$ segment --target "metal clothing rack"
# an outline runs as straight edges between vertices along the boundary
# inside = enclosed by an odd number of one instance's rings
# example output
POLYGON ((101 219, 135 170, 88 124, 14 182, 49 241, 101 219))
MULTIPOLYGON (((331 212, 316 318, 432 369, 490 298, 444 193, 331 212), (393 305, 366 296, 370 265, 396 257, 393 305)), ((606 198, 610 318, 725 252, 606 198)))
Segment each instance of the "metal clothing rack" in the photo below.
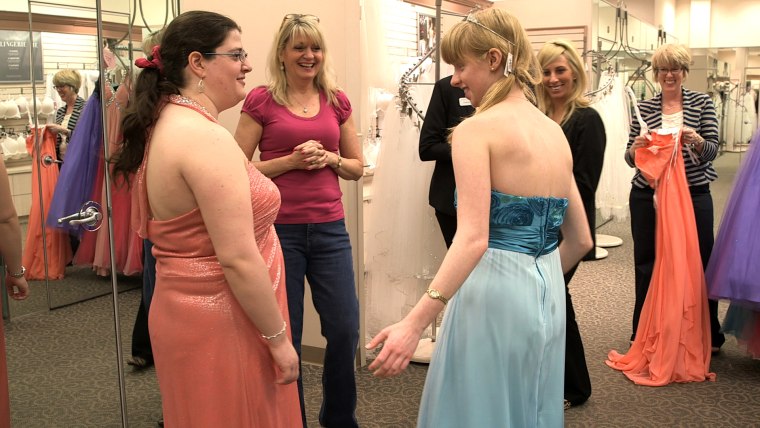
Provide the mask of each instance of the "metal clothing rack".
MULTIPOLYGON (((433 85, 434 83, 426 83, 416 82, 413 78, 416 72, 426 60, 432 57, 434 58, 435 74, 435 82, 440 81, 440 67, 441 61, 440 57, 441 21, 442 14, 464 18, 468 15, 442 11, 442 0, 436 0, 435 5, 435 39, 430 50, 421 57, 401 77, 399 81, 398 105, 403 114, 415 119, 415 124, 419 127, 424 119, 424 112, 419 108, 410 91, 410 87, 414 85, 433 85)), ((469 13, 480 8, 475 6, 469 13)))

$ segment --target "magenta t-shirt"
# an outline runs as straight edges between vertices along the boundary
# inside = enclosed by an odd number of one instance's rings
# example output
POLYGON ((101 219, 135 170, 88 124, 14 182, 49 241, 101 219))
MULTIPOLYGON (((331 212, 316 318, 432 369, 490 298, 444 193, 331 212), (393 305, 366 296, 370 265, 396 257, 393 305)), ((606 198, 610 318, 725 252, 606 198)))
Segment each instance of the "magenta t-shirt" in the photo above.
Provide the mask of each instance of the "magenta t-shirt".
MULTIPOLYGON (((285 107, 275 102, 266 87, 261 86, 252 90, 245 99, 242 110, 262 126, 263 130, 258 147, 261 153, 260 159, 264 161, 289 155, 296 146, 309 140, 319 141, 327 151, 338 152, 341 132, 339 127, 351 116, 352 108, 346 95, 342 91, 336 94, 338 106, 329 104, 324 93, 320 93, 320 111, 316 116, 308 118, 300 117, 291 112, 285 107)), ((321 223, 335 221, 345 217, 341 199, 342 193, 339 186, 337 173, 328 166, 318 170, 291 170, 272 179, 281 192, 281 207, 275 222, 281 224, 321 223)))

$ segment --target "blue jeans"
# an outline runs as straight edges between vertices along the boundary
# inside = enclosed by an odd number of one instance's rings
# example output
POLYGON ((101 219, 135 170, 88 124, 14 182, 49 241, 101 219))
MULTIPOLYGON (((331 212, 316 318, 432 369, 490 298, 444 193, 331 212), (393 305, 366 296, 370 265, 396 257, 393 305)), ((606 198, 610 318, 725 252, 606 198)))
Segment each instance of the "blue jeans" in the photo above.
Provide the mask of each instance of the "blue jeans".
MULTIPOLYGON (((357 400, 354 365, 359 336, 359 309, 355 286, 351 246, 344 219, 332 222, 307 224, 274 224, 284 253, 289 314, 294 346, 300 357, 303 326, 304 298, 304 278, 308 279, 315 307, 319 315, 321 326, 321 334, 327 339, 322 380, 323 390, 323 400, 319 415, 320 424, 326 427, 358 427, 355 414, 357 400)), ((304 424, 306 427, 302 379, 299 375, 298 387, 304 424)))

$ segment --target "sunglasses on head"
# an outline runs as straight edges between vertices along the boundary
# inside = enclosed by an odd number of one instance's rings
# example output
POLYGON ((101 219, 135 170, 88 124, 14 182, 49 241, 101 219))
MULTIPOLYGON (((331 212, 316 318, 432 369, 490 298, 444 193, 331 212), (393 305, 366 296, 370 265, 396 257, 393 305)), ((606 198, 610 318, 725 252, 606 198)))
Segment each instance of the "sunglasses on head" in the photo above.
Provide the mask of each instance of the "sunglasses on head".
POLYGON ((306 14, 286 14, 283 19, 283 24, 287 21, 299 21, 313 20, 319 23, 320 19, 316 15, 306 14))

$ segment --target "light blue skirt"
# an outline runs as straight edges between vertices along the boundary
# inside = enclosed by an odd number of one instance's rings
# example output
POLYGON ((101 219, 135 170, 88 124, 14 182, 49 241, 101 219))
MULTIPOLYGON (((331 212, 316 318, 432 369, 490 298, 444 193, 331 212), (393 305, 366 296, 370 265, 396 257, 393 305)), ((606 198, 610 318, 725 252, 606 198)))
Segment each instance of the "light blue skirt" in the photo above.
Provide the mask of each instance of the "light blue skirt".
POLYGON ((449 303, 430 364, 419 411, 418 427, 428 428, 497 427, 562 427, 564 422, 563 399, 566 309, 564 284, 558 250, 540 257, 504 250, 489 248, 471 274, 449 303))

